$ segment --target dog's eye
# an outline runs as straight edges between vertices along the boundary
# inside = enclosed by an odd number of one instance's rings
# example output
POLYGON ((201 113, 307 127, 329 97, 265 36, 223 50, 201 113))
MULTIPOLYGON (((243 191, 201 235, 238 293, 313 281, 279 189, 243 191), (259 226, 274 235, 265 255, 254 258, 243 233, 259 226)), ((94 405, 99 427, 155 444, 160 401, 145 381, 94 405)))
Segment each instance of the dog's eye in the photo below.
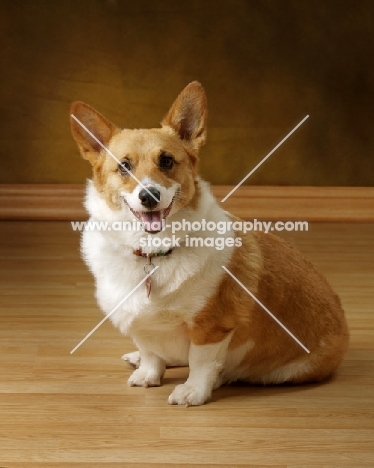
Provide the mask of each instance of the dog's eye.
POLYGON ((118 169, 121 174, 124 175, 128 175, 128 172, 130 172, 132 168, 130 162, 126 160, 124 161, 122 161, 121 164, 118 165, 118 169))
POLYGON ((160 168, 165 169, 170 169, 172 168, 174 164, 174 160, 173 157, 165 153, 161 153, 159 161, 160 168))

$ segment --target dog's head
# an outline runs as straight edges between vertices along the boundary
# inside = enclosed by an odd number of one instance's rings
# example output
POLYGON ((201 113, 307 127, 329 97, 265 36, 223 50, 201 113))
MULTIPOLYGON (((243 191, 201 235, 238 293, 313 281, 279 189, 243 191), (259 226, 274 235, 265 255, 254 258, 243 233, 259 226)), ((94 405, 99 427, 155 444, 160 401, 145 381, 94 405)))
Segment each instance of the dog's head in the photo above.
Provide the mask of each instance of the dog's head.
POLYGON ((198 162, 198 152, 206 138, 207 105, 204 90, 198 82, 191 82, 179 95, 163 120, 161 129, 120 129, 113 124, 91 107, 81 102, 74 102, 71 109, 71 122, 72 132, 82 156, 92 164, 94 184, 112 210, 130 210, 144 225, 147 232, 157 232, 161 229, 162 221, 191 202, 194 196, 198 162))

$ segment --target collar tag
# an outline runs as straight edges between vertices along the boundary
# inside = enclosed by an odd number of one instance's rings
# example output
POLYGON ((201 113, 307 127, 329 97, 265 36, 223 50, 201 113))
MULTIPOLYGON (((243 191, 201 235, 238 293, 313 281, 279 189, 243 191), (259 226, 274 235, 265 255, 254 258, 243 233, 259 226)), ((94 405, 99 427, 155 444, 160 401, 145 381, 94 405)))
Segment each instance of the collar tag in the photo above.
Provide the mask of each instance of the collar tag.
MULTIPOLYGON (((151 254, 147 254, 146 259, 147 257, 147 262, 144 266, 144 271, 146 275, 147 275, 153 271, 155 267, 155 266, 152 262, 152 256, 151 254)), ((146 281, 146 285, 147 295, 148 299, 150 297, 152 281, 151 280, 151 276, 149 276, 146 281)))

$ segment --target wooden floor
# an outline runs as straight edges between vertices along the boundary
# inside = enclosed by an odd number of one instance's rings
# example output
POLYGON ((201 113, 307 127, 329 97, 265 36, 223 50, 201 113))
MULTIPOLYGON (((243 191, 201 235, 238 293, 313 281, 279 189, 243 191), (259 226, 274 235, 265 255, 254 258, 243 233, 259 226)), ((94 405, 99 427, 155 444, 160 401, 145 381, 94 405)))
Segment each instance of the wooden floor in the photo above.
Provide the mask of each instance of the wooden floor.
POLYGON ((186 377, 187 369, 168 369, 161 388, 127 388, 126 381, 130 372, 119 357, 134 347, 106 322, 73 356, 68 353, 102 318, 93 296, 93 281, 79 256, 79 234, 72 232, 68 222, 1 222, 0 226, 1 292, 0 329, 0 467, 13 468, 70 468, 169 467, 207 466, 288 467, 374 467, 374 224, 312 224, 308 233, 295 233, 284 235, 300 247, 326 275, 341 296, 351 330, 351 346, 346 359, 335 378, 323 384, 294 387, 252 387, 238 386, 222 388, 215 392, 212 402, 202 407, 175 407, 166 405, 167 396, 174 386, 186 377))

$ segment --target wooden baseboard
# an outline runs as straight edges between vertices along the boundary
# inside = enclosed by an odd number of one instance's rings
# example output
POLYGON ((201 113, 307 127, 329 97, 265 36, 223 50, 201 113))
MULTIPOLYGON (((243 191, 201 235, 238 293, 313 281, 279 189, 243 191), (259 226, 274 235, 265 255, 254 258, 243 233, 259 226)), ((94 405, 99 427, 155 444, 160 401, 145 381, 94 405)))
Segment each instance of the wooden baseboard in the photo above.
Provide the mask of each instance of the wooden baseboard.
MULTIPOLYGON (((228 211, 244 219, 289 220, 303 220, 311 222, 374 222, 374 187, 312 187, 242 186, 221 205, 228 211)), ((83 207, 84 191, 84 185, 62 184, 5 184, 0 186, 0 219, 5 220, 83 220, 88 217, 83 207)), ((212 191, 220 202, 231 190, 232 186, 213 186, 212 191)))
POLYGON ((84 191, 84 185, 68 184, 4 184, 0 186, 0 219, 7 220, 82 220, 88 217, 83 207, 84 191))

